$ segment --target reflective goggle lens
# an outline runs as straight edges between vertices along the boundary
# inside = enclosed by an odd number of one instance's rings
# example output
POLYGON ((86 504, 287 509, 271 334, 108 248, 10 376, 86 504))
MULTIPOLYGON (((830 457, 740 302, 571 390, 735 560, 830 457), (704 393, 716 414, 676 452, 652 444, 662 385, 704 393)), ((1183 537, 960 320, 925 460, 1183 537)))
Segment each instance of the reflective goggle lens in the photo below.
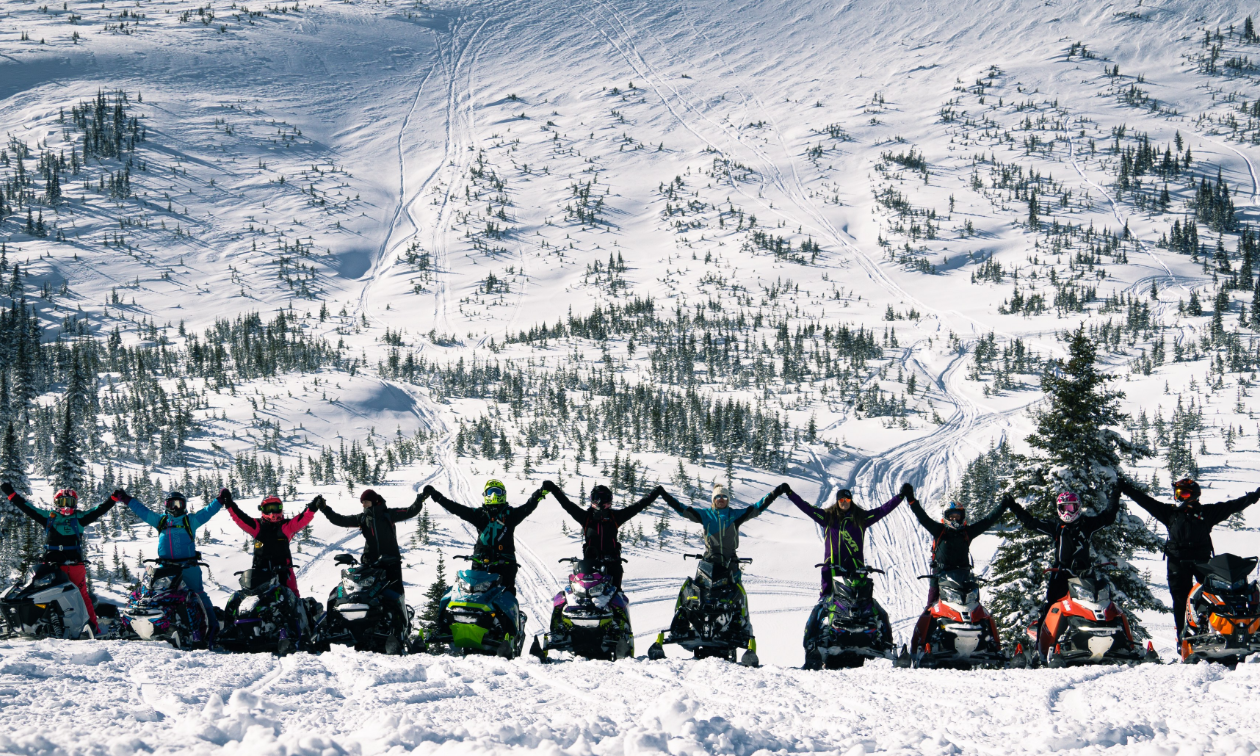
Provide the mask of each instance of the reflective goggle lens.
POLYGON ((491 497, 501 497, 506 496, 506 489, 499 487, 492 487, 486 489, 484 492, 484 496, 488 498, 491 497))
POLYGON ((73 497, 65 496, 55 498, 54 502, 57 507, 63 509, 69 508, 70 509, 75 508, 77 502, 73 497))
POLYGON ((1176 494, 1177 498, 1184 499, 1190 499, 1192 496, 1192 492, 1188 489, 1177 489, 1176 494))
POLYGON ((283 503, 272 502, 270 503, 263 503, 260 507, 260 511, 264 514, 272 514, 281 513, 283 510, 283 503))

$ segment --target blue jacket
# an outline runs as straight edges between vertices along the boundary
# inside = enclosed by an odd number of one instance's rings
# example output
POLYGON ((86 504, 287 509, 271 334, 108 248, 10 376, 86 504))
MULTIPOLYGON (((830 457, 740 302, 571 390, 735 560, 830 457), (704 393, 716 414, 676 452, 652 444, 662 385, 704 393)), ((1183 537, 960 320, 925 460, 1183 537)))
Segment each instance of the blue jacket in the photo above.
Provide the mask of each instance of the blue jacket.
POLYGON ((151 510, 135 498, 131 498, 126 503, 129 509, 143 521, 159 531, 158 550, 158 557, 165 559, 192 559, 197 552, 194 536, 196 529, 202 526, 222 508, 222 502, 217 498, 209 505, 197 511, 174 517, 164 513, 160 514, 151 510))
POLYGON ((706 547, 705 558, 711 561, 723 561, 736 557, 739 541, 739 527, 750 519, 763 513, 773 502, 776 497, 774 493, 768 494, 751 507, 740 509, 726 508, 698 508, 681 505, 676 499, 667 493, 663 493, 663 497, 669 506, 686 518, 702 525, 706 547))

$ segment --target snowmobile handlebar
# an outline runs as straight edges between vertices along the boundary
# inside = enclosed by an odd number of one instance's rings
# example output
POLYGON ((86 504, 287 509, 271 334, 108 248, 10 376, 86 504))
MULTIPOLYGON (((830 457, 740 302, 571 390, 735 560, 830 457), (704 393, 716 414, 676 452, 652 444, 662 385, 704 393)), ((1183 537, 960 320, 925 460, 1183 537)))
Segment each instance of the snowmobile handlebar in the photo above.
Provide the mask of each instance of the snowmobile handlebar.
MULTIPOLYGON (((684 554, 683 559, 696 559, 702 561, 706 559, 705 555, 701 554, 684 554)), ((733 560, 740 564, 751 564, 754 560, 751 558, 741 558, 737 557, 733 560)))
POLYGON ((478 557, 466 555, 455 555, 453 559, 466 561, 487 566, 507 565, 519 567, 519 563, 514 560, 505 560, 493 561, 478 557))
POLYGON ((1066 572, 1074 576, 1079 572, 1087 572, 1091 570, 1106 567, 1110 567, 1119 566, 1114 562, 1100 562, 1078 571, 1071 568, 1064 567, 1056 568, 1046 568, 1042 574, 1062 572, 1066 572))
MULTIPOLYGON (((844 572, 852 571, 859 572, 881 574, 886 574, 884 570, 877 568, 865 567, 855 568, 851 570, 838 570, 844 572)), ((837 566, 827 563, 821 563, 814 565, 816 568, 823 567, 830 567, 834 568, 837 566)))
POLYGON ((194 558, 182 559, 161 558, 145 559, 141 563, 155 563, 165 565, 200 566, 211 567, 206 562, 200 561, 199 557, 192 557, 194 558))
MULTIPOLYGON (((612 561, 611 559, 595 560, 583 560, 582 558, 574 557, 560 558, 557 563, 563 563, 567 562, 571 563, 575 563, 579 561, 590 561, 597 564, 612 561)), ((628 563, 629 560, 624 558, 619 558, 619 563, 628 563)))

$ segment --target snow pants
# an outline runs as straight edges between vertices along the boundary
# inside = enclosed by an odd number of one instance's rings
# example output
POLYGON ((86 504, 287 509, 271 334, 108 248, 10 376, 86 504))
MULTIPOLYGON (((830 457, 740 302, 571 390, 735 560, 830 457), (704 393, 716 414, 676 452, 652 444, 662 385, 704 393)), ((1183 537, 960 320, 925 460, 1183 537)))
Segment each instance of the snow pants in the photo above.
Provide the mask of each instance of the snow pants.
POLYGON ((516 597, 516 577, 518 570, 518 566, 514 564, 494 564, 485 566, 485 571, 499 576, 501 585, 510 593, 516 597))
POLYGON ((84 602, 94 634, 99 634, 100 630, 96 613, 92 600, 89 595, 86 583, 86 565, 81 563, 67 563, 59 565, 59 568, 76 587, 78 587, 84 602))
POLYGON ((205 639, 208 647, 212 648, 219 629, 219 623, 214 605, 204 590, 201 570, 199 565, 192 565, 184 569, 181 576, 181 580, 188 590, 196 595, 202 604, 206 619, 207 631, 205 639))
POLYGON ((1196 580, 1202 581, 1205 576, 1194 566, 1194 562, 1190 560, 1169 559, 1167 565, 1167 578, 1172 601, 1172 610, 1179 644, 1186 620, 1187 606, 1187 599, 1196 580))

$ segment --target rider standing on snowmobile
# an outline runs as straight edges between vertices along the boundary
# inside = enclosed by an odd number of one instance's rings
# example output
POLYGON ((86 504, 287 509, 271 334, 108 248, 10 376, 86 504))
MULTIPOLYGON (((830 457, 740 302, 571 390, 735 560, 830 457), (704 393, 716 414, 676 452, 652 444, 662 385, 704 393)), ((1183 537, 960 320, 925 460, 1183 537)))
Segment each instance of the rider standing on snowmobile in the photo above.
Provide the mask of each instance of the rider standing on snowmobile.
POLYGON ((427 491, 418 495, 410 507, 403 509, 387 507, 385 499, 372 489, 365 489, 360 496, 362 512, 356 515, 342 515, 334 511, 321 497, 317 497, 317 506, 331 523, 340 527, 359 529, 365 541, 360 561, 362 565, 380 568, 384 571, 389 582, 387 589, 396 592, 401 598, 405 596, 402 574, 402 562, 394 524, 418 515, 428 495, 427 491))
POLYGON ((939 600, 939 592, 937 574, 953 570, 970 570, 970 545, 972 540, 993 526, 1015 499, 1008 493, 989 514, 973 523, 967 523, 965 506, 951 500, 944 510, 942 521, 935 521, 928 515, 916 498, 909 498, 910 507, 922 526, 933 537, 932 556, 933 575, 930 582, 928 601, 929 608, 939 600))
POLYGON ((1170 505, 1152 498, 1124 479, 1119 484, 1122 492, 1167 528, 1168 536, 1164 549, 1167 562, 1167 580, 1173 604, 1173 614, 1179 641, 1184 627, 1186 601, 1195 580, 1202 580, 1204 576, 1196 565, 1210 559, 1214 552, 1211 536, 1212 527, 1260 500, 1260 489, 1235 499, 1216 504, 1204 505, 1200 503, 1201 488, 1194 480, 1186 478, 1173 483, 1174 504, 1170 505))
POLYGON ((254 538, 252 570, 258 575, 278 576, 282 584, 292 591, 295 597, 300 597, 290 550, 290 542, 295 534, 310 523, 319 507, 324 501, 323 496, 316 496, 298 516, 288 519, 284 517, 283 504, 279 496, 267 496, 260 504, 261 519, 254 519, 239 508, 229 493, 224 503, 233 521, 243 530, 254 538))
POLYGON ((1088 569, 1093 563, 1091 539, 1095 532, 1114 523, 1119 510, 1120 485, 1115 485, 1109 495, 1107 509, 1096 515, 1085 517, 1079 497, 1074 492, 1063 492, 1057 498, 1056 508, 1058 516, 1057 520, 1042 520, 1033 516, 1012 499, 1006 504, 1025 527, 1053 538, 1055 553, 1051 569, 1052 577, 1048 582, 1044 605, 1040 613, 1039 627, 1050 607, 1068 593, 1068 580, 1072 577, 1072 573, 1088 569))
POLYGON ((214 605, 204 590, 201 569, 197 562, 200 558, 195 539, 195 532, 221 510, 225 499, 230 498, 230 493, 225 487, 211 504, 193 513, 187 512, 187 500, 181 492, 170 492, 165 497, 163 514, 156 513, 121 489, 113 491, 112 499, 124 504, 142 521, 159 531, 158 558, 186 563, 181 578, 183 585, 197 596, 204 608, 207 625, 206 643, 208 648, 214 649, 214 640, 219 628, 214 605))
POLYGON ((590 492, 590 508, 584 509, 572 502, 554 482, 547 480, 542 483, 542 490, 554 495, 565 511, 580 524, 583 534, 583 560, 603 564, 604 574, 610 577, 619 591, 622 587, 623 572, 621 558, 621 545, 618 539, 618 528, 650 506, 665 490, 659 486, 635 503, 620 509, 612 509, 612 491, 605 485, 595 485, 590 492))
POLYGON ((876 509, 866 510, 855 505, 850 489, 837 490, 835 505, 824 509, 813 507, 784 485, 789 500, 799 509, 825 530, 824 537, 826 566, 821 569, 821 596, 829 594, 832 589, 831 571, 833 567, 842 570, 865 568, 863 552, 865 531, 871 526, 889 514, 904 500, 913 498, 913 488, 908 482, 902 485, 900 493, 876 509))
POLYGON ((117 502, 112 498, 92 509, 81 512, 77 510, 78 494, 74 489, 60 489, 54 496, 54 510, 46 512, 30 505, 9 483, 0 484, 0 490, 20 511, 46 528, 46 544, 42 562, 56 565, 81 592, 93 632, 98 635, 100 631, 94 606, 87 589, 85 556, 83 544, 84 529, 109 511, 117 502))
POLYGON ((520 508, 508 506, 506 488, 500 480, 490 479, 483 488, 483 505, 478 508, 464 506, 450 500, 431 486, 426 486, 424 490, 437 503, 449 512, 474 526, 479 531, 472 557, 484 563, 479 569, 500 576, 500 584, 515 597, 516 591, 516 576, 518 569, 516 561, 514 534, 516 527, 535 510, 546 493, 545 488, 538 488, 520 508))

